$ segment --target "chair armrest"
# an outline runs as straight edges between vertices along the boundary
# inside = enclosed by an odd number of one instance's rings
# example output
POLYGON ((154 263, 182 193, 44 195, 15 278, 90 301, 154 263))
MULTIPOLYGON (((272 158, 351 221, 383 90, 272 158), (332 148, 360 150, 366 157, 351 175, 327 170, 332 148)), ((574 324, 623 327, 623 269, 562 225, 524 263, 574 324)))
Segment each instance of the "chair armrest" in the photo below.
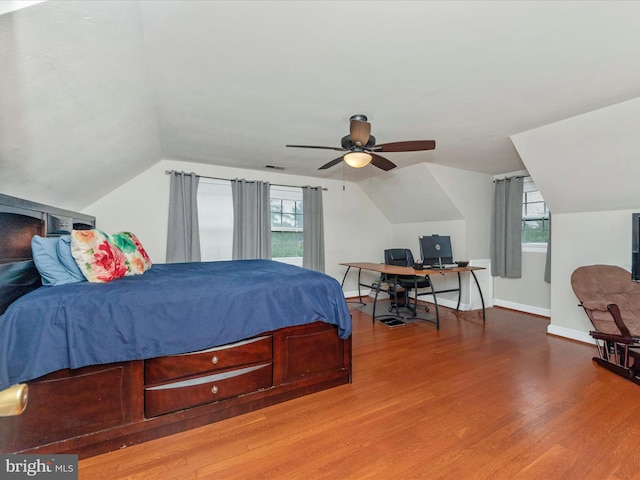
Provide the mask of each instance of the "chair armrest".
MULTIPOLYGON (((622 338, 628 340, 633 338, 629 330, 623 320, 618 305, 614 303, 608 303, 600 301, 587 301, 580 304, 587 312, 591 318, 589 311, 593 311, 595 310, 604 312, 608 311, 612 317, 616 325, 620 332, 622 338)), ((619 340, 609 339, 613 341, 621 341, 619 340)))
POLYGON ((585 302, 582 302, 580 305, 584 308, 588 310, 608 311, 608 303, 600 301, 589 301, 585 302))
POLYGON ((636 339, 613 334, 608 334, 596 331, 590 331, 589 333, 592 338, 617 343, 630 345, 634 345, 638 342, 636 339))
POLYGON ((620 310, 617 304, 612 303, 607 305, 608 310, 614 319, 614 320, 622 335, 626 338, 631 338, 631 335, 621 316, 620 310))

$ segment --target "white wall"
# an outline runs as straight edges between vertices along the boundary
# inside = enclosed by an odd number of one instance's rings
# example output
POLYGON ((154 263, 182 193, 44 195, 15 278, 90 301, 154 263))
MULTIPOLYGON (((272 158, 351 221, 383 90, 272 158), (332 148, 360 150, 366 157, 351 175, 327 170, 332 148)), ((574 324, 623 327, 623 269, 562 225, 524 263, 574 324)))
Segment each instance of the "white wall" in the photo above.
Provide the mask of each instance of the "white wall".
POLYGON ((494 304, 500 306, 544 316, 551 317, 551 288, 549 283, 544 281, 544 276, 546 261, 546 252, 522 252, 522 277, 517 279, 497 277, 493 277, 494 304))
MULTIPOLYGON (((487 259, 490 255, 491 224, 494 190, 492 176, 469 171, 445 167, 441 165, 429 165, 429 169, 465 219, 464 245, 452 245, 457 260, 487 259)), ((430 205, 426 204, 422 208, 428 209, 430 205)))
POLYGON ((419 258, 418 236, 437 233, 451 236, 453 253, 456 259, 485 259, 489 257, 492 207, 493 203, 493 176, 433 164, 423 163, 401 169, 392 177, 382 177, 374 181, 372 185, 367 182, 358 183, 387 216, 392 223, 393 237, 393 247, 411 248, 415 258, 419 258), (406 216, 422 219, 414 222, 401 221, 406 216))
MULTIPOLYGON (((551 299, 552 315, 548 332, 584 341, 591 341, 587 334, 592 328, 584 312, 578 305, 578 301, 571 287, 570 278, 573 271, 582 265, 603 264, 616 265, 631 271, 631 218, 632 210, 558 214, 553 214, 552 265, 551 279, 553 287, 551 299)), ((635 212, 640 211, 640 206, 635 212)))
MULTIPOLYGON (((248 170, 169 160, 163 160, 86 208, 84 212, 97 216, 97 226, 107 232, 126 230, 134 232, 140 239, 154 262, 161 263, 165 262, 169 196, 169 175, 165 174, 165 170, 193 171, 200 175, 224 178, 245 178, 249 180, 263 180, 286 185, 320 185, 329 189, 323 193, 324 213, 326 273, 341 281, 346 269, 338 264, 342 262, 368 261, 379 258, 381 253, 392 241, 391 225, 382 214, 372 203, 356 183, 344 183, 340 181, 297 176, 274 172, 248 170)), ((349 296, 357 291, 357 274, 349 274, 344 290, 349 296)), ((363 280, 370 279, 363 274, 363 280)))

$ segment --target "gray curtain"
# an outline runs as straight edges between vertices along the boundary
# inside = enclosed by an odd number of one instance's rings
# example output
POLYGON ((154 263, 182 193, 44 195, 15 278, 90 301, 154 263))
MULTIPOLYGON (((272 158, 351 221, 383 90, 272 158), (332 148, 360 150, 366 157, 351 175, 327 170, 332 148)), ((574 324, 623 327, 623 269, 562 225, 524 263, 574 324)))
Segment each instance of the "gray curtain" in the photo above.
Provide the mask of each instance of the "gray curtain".
POLYGON ((270 207, 270 183, 260 181, 247 181, 243 179, 236 179, 231 181, 233 202, 234 220, 232 258, 236 260, 245 259, 271 259, 271 230, 270 207))
POLYGON ((544 276, 544 280, 549 283, 551 282, 551 239, 552 221, 551 212, 549 212, 549 225, 548 240, 546 258, 545 271, 544 276))
POLYGON ((522 253, 521 240, 522 216, 523 177, 512 177, 495 181, 494 204, 494 210, 492 226, 491 253, 491 270, 492 276, 498 276, 510 278, 521 278, 522 253))
POLYGON ((166 262, 170 263, 181 262, 195 262, 201 260, 197 204, 197 190, 199 178, 195 173, 190 173, 171 171, 170 184, 170 194, 166 262))
POLYGON ((322 187, 315 187, 306 186, 302 188, 303 194, 303 267, 324 273, 325 269, 324 240, 322 187))

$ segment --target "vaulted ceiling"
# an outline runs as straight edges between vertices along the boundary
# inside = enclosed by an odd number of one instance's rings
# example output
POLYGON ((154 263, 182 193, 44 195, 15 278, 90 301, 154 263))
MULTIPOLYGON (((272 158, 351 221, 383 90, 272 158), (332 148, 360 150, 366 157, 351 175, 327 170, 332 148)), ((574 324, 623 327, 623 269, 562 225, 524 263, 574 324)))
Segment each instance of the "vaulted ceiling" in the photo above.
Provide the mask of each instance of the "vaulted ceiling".
POLYGON ((333 151, 286 149, 288 143, 336 146, 348 132, 350 115, 367 114, 378 142, 436 139, 435 151, 387 154, 400 169, 423 161, 495 175, 525 168, 509 137, 513 135, 640 96, 640 2, 484 2, 421 2, 125 1, 48 1, 0 17, 0 192, 80 209, 164 158, 263 170, 267 164, 281 166, 287 173, 358 181, 383 172, 369 167, 358 170, 338 166, 320 172, 317 168, 339 155, 333 151))

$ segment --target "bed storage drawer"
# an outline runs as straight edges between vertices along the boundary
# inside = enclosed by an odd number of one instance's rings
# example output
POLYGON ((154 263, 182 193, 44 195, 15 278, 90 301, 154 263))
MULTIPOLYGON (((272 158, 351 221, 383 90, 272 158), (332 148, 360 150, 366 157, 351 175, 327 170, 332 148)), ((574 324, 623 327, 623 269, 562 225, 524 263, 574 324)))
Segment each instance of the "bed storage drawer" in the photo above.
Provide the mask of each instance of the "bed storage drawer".
POLYGON ((131 398, 133 394, 134 362, 85 367, 80 369, 58 371, 36 380, 29 382, 29 401, 23 414, 15 416, 3 418, 0 427, 0 453, 15 452, 94 432, 126 425, 132 421, 132 413, 131 398))
POLYGON ((203 404, 215 402, 272 387, 273 369, 271 363, 263 363, 198 377, 185 379, 166 384, 148 387, 145 388, 145 413, 147 417, 151 417, 203 404))
POLYGON ((151 384, 193 375, 227 369, 238 366, 254 363, 271 362, 272 356, 272 337, 268 335, 247 340, 188 354, 160 357, 145 361, 145 384, 151 384))

